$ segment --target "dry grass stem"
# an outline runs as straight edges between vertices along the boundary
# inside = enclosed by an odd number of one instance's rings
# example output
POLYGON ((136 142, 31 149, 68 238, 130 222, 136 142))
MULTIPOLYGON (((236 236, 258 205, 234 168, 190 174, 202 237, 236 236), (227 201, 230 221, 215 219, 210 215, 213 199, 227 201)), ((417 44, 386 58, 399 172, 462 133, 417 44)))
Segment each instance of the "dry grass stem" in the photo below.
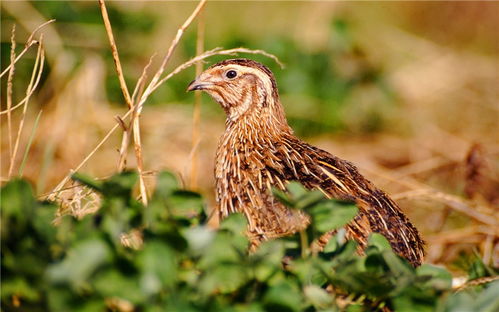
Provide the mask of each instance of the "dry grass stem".
POLYGON ((150 58, 148 62, 144 68, 141 75, 138 80, 133 92, 132 97, 132 102, 136 104, 137 97, 141 97, 143 93, 145 87, 145 83, 147 78, 147 74, 154 58, 157 54, 155 52, 150 58))
POLYGON ((104 0, 99 0, 99 2, 106 30, 108 36, 117 73, 119 79, 120 87, 124 96, 128 108, 134 110, 132 117, 131 123, 133 126, 128 128, 128 131, 124 131, 120 152, 120 156, 118 168, 121 172, 124 168, 126 163, 126 156, 131 134, 133 131, 134 143, 134 148, 137 161, 137 167, 139 174, 139 180, 141 200, 144 205, 147 205, 147 189, 142 175, 143 169, 142 146, 140 136, 140 122, 138 110, 138 106, 133 109, 134 106, 132 102, 128 88, 125 81, 119 56, 117 47, 115 41, 104 0))
MULTIPOLYGON (((178 73, 203 60, 211 56, 218 55, 234 55, 238 53, 260 54, 271 58, 277 62, 281 67, 283 66, 277 57, 262 50, 252 50, 244 48, 238 48, 226 50, 219 48, 207 51, 180 65, 167 75, 160 79, 163 73, 167 63, 184 32, 205 5, 206 1, 201 1, 193 12, 179 29, 160 67, 142 94, 138 91, 134 91, 134 95, 137 94, 138 101, 133 103, 132 108, 120 119, 125 120, 128 116, 132 115, 130 122, 134 131, 135 149, 137 160, 137 168, 139 172, 141 189, 141 197, 143 203, 147 203, 147 194, 143 178, 144 174, 142 167, 142 158, 140 142, 140 132, 135 129, 138 124, 133 121, 140 116, 140 113, 143 105, 152 92, 156 90, 160 85, 178 73)), ((54 199, 56 195, 63 189, 65 184, 69 181, 72 173, 81 169, 88 161, 107 140, 111 135, 119 126, 119 123, 114 126, 88 155, 75 168, 70 170, 68 174, 63 179, 48 195, 47 199, 54 199)), ((141 88, 140 86, 145 80, 146 67, 143 73, 137 84, 136 90, 141 88)))
MULTIPOLYGON (((114 132, 114 131, 120 127, 120 123, 118 123, 112 127, 104 137, 88 155, 73 169, 70 169, 68 173, 61 181, 51 192, 46 195, 48 200, 54 200, 58 193, 64 190, 64 186, 70 179, 72 174, 80 170, 92 157, 109 138, 114 132)), ((121 119, 128 117, 132 111, 128 111, 121 119)))
POLYGON ((433 200, 442 202, 446 204, 453 209, 462 213, 480 222, 488 225, 495 226, 499 224, 498 219, 494 214, 488 215, 481 213, 477 211, 472 206, 472 204, 456 196, 429 189, 419 189, 421 190, 416 190, 397 194, 393 196, 393 199, 398 200, 417 198, 428 198, 433 200))
POLYGON ((187 19, 182 26, 178 29, 176 37, 173 40, 166 55, 163 60, 161 65, 153 77, 153 78, 140 98, 139 105, 135 105, 134 111, 130 122, 133 129, 134 147, 137 163, 137 167, 139 174, 139 180, 141 199, 144 205, 147 205, 147 199, 148 197, 145 182, 143 176, 143 162, 141 142, 139 118, 143 105, 151 92, 148 92, 161 76, 166 66, 185 31, 190 25, 196 16, 200 13, 206 2, 206 0, 201 0, 191 15, 187 19))
POLYGON ((31 33, 26 42, 25 47, 17 56, 14 61, 10 63, 10 65, 6 68, 4 70, 0 75, 0 78, 4 76, 8 71, 10 71, 11 67, 14 66, 29 49, 32 45, 40 43, 37 40, 33 39, 35 34, 42 28, 47 25, 53 22, 55 22, 55 18, 40 25, 31 33))
MULTIPOLYGON (((184 31, 190 24, 204 6, 206 1, 202 0, 198 5, 194 11, 180 28, 170 48, 159 69, 140 98, 139 102, 134 104, 121 119, 123 120, 132 114, 131 122, 129 123, 135 125, 133 116, 140 116, 141 108, 144 102, 155 88, 156 82, 163 72, 165 67, 184 31)), ((73 169, 69 170, 69 172, 53 190, 47 196, 48 199, 54 199, 57 194, 63 189, 65 184, 69 181, 72 173, 81 169, 96 152, 103 145, 119 126, 119 123, 114 126, 88 155, 73 169)), ((141 196, 143 203, 147 200, 147 193, 145 189, 145 183, 143 183, 143 171, 140 165, 143 162, 137 158, 138 169, 141 181, 141 196)), ((151 64, 148 64, 143 73, 143 80, 139 79, 136 89, 145 81, 145 76, 146 68, 151 64)), ((101 10, 106 10, 103 1, 100 0, 101 6, 101 10)), ((106 20, 107 14, 102 16, 106 20)), ((137 147, 136 149, 136 156, 137 154, 137 147)), ((140 150, 140 145, 138 147, 140 150)))
MULTIPOLYGON (((124 131, 124 133, 119 153, 120 156, 118 164, 118 170, 121 171, 125 168, 126 164, 127 155, 127 151, 132 133, 133 128, 132 121, 130 121, 130 125, 126 126, 123 120, 118 116, 119 120, 122 124, 121 125, 124 131)), ((132 97, 132 103, 136 103, 137 96, 143 92, 144 85, 147 77, 147 72, 150 66, 155 55, 153 55, 150 59, 148 63, 144 68, 142 73, 138 80, 133 92, 132 97)), ((134 105, 133 108, 134 113, 136 113, 137 105, 134 105)))
POLYGON ((120 87, 125 99, 127 105, 129 109, 133 106, 129 92, 125 81, 119 56, 117 47, 115 41, 108 15, 104 0, 99 0, 99 3, 106 31, 108 37, 112 52, 113 58, 118 76, 120 87))
POLYGON ((494 275, 496 276, 484 277, 475 279, 464 283, 465 284, 459 285, 457 286, 459 287, 455 287, 455 291, 461 291, 469 287, 482 285, 484 284, 491 283, 491 282, 499 280, 499 275, 494 275))
MULTIPOLYGON (((180 65, 159 81, 152 90, 153 91, 163 83, 182 71, 196 64, 196 62, 201 61, 209 57, 216 55, 236 55, 237 53, 260 54, 274 59, 279 64, 283 65, 277 58, 277 57, 262 50, 252 50, 244 48, 239 48, 224 50, 220 48, 215 48, 215 49, 207 51, 180 65)), ((61 191, 66 183, 70 180, 71 174, 75 171, 80 170, 97 151, 109 138, 120 125, 116 124, 87 156, 73 169, 69 170, 69 173, 61 181, 47 196, 48 199, 53 199, 55 194, 61 191)), ((120 118, 124 120, 134 111, 130 110, 120 118)), ((142 100, 135 104, 133 108, 135 111, 135 107, 141 104, 142 100)))
POLYGON ((11 176, 14 168, 15 162, 16 157, 22 132, 24 125, 30 96, 39 84, 43 71, 44 66, 45 56, 43 48, 43 33, 40 37, 36 58, 32 73, 31 79, 26 91, 27 98, 24 105, 21 119, 17 133, 16 141, 14 147, 13 152, 10 159, 10 163, 9 167, 8 176, 9 178, 11 176))
MULTIPOLYGON (((200 128, 201 112, 202 98, 200 92, 195 92, 195 99, 193 111, 193 123, 191 149, 192 158, 191 159, 190 184, 190 189, 197 189, 198 171, 198 163, 199 159, 197 146, 199 145, 200 141, 200 128)), ((200 14, 198 21, 198 25, 196 43, 196 53, 197 55, 201 54, 204 50, 204 36, 205 28, 204 15, 200 14)), ((196 63, 196 77, 200 75, 203 69, 203 63, 200 61, 196 63)))
MULTIPOLYGON (((142 104, 145 100, 152 92, 152 91, 156 89, 156 86, 160 78, 163 73, 166 66, 185 31, 190 25, 194 19, 201 11, 206 3, 206 0, 201 0, 190 16, 186 20, 181 26, 178 30, 176 35, 171 44, 166 55, 163 60, 161 65, 148 86, 145 91, 140 104, 142 104)), ((139 112, 141 109, 139 107, 139 112)))
POLYGON ((241 47, 237 48, 224 50, 219 47, 210 50, 205 52, 180 65, 167 75, 156 83, 151 92, 155 90, 162 84, 177 74, 186 69, 194 65, 198 62, 215 55, 226 55, 233 56, 239 54, 237 53, 257 54, 263 55, 272 59, 283 68, 284 66, 279 60, 276 56, 262 50, 253 50, 241 47))
MULTIPOLYGON (((7 90, 6 95, 7 109, 8 115, 7 113, 8 135, 9 149, 9 153, 10 163, 14 162, 13 161, 13 157, 12 134, 12 125, 11 114, 13 86, 12 82, 13 80, 15 69, 14 62, 15 64, 15 49, 16 45, 15 38, 15 23, 12 28, 11 39, 10 61, 12 65, 13 64, 10 68, 8 73, 7 90)), ((9 176, 10 178, 10 173, 9 176)))
POLYGON ((20 166, 18 175, 23 177, 23 173, 24 169, 29 153, 36 131, 37 130, 39 121, 43 111, 41 110, 40 110, 36 118, 26 147, 23 159, 20 166))

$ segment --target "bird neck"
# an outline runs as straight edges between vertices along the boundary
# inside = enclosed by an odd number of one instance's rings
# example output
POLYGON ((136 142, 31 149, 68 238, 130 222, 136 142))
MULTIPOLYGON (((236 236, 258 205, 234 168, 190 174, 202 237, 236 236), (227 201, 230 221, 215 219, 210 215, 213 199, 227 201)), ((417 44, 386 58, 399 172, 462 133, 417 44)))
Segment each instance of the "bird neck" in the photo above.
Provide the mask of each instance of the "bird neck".
POLYGON ((278 98, 276 99, 271 99, 260 105, 256 105, 250 108, 246 113, 242 114, 236 118, 232 118, 227 115, 226 123, 225 140, 234 140, 241 141, 241 143, 253 143, 270 140, 279 140, 280 137, 292 134, 292 130, 288 125, 283 108, 278 98))

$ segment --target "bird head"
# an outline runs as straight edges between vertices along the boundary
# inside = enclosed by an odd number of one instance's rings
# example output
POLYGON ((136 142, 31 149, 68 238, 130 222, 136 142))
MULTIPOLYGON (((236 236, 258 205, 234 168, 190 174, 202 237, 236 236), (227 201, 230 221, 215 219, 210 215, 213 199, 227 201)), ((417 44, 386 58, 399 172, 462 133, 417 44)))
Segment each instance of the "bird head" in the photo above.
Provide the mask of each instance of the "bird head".
POLYGON ((267 106, 271 111, 274 106, 280 106, 279 101, 277 87, 273 73, 265 66, 255 61, 247 59, 229 59, 213 65, 200 74, 196 79, 189 84, 187 91, 202 90, 209 94, 214 100, 220 104, 227 114, 228 118, 232 120, 236 120, 243 115, 259 115, 267 106))

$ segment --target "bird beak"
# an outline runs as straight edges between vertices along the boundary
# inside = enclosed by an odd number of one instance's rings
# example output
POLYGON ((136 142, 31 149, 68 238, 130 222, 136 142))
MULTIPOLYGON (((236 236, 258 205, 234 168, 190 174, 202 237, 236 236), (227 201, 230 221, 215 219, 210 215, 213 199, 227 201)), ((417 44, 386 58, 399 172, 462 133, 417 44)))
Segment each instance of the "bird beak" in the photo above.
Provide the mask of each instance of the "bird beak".
POLYGON ((188 85, 186 92, 187 91, 204 90, 208 88, 208 87, 212 85, 212 83, 204 81, 202 81, 198 79, 194 80, 188 85))

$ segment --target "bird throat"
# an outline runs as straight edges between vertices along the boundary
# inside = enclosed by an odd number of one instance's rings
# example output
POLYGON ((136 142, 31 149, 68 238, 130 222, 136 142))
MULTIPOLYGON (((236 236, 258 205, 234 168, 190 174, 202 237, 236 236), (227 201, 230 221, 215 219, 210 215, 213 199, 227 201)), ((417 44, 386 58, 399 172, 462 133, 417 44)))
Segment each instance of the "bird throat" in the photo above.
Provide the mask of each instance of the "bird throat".
POLYGON ((261 105, 257 107, 258 111, 253 107, 236 119, 227 118, 226 130, 221 138, 217 152, 215 173, 216 183, 216 193, 219 209, 219 217, 223 218, 234 212, 241 212, 245 214, 248 220, 249 234, 259 236, 263 239, 290 234, 301 230, 308 225, 308 218, 300 212, 292 211, 272 197, 272 187, 284 189, 286 182, 281 180, 278 173, 283 167, 282 150, 283 146, 281 142, 288 136, 293 134, 286 121, 280 103, 267 103, 270 105, 261 105))

